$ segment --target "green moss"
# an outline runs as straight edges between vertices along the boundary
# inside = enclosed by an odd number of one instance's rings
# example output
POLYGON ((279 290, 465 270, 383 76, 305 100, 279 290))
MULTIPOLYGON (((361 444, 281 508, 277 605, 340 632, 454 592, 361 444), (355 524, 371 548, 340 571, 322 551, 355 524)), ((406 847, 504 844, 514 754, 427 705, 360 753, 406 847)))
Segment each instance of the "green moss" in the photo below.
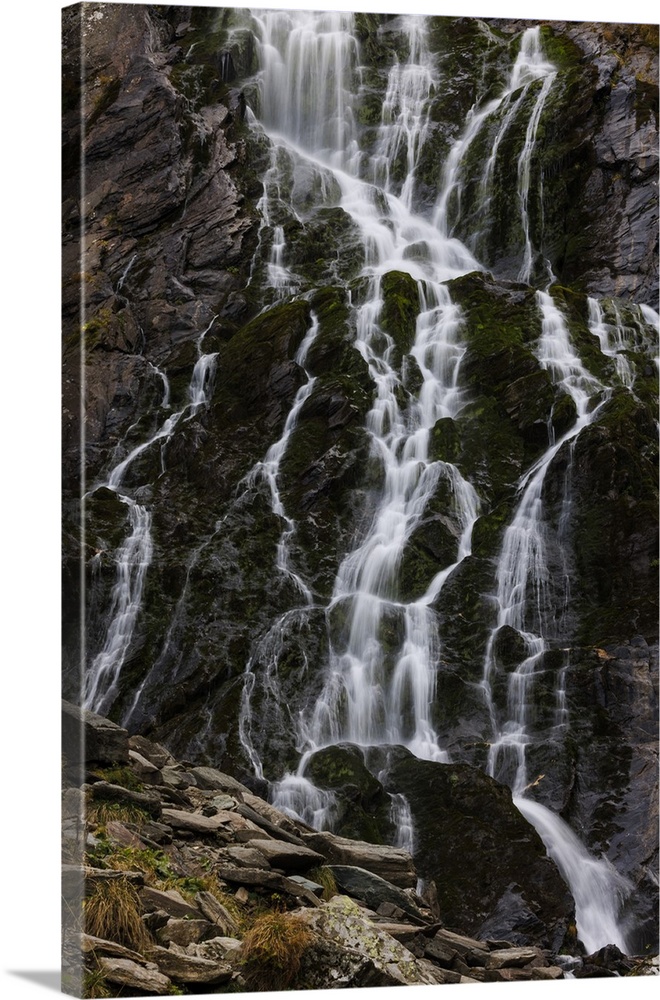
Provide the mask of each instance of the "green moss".
POLYGON ((383 275, 381 282, 381 292, 383 299, 383 306, 378 320, 382 329, 393 338, 397 349, 397 362, 400 366, 402 356, 408 353, 414 342, 417 316, 420 308, 417 282, 406 272, 390 271, 383 275))

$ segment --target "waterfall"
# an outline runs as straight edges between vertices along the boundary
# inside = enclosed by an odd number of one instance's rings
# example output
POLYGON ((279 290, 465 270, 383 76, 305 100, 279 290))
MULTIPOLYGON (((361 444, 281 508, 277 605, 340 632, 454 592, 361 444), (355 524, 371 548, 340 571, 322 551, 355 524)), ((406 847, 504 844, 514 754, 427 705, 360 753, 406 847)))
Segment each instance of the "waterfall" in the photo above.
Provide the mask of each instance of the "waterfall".
POLYGON ((522 36, 519 51, 508 78, 500 94, 482 106, 477 102, 469 112, 464 130, 451 148, 445 165, 440 193, 435 207, 434 222, 444 235, 455 231, 461 217, 461 194, 467 155, 476 139, 488 127, 492 146, 481 175, 478 193, 478 207, 480 211, 482 228, 487 222, 493 194, 493 175, 501 142, 520 113, 526 110, 528 94, 539 81, 526 128, 524 142, 517 161, 517 196, 524 241, 523 261, 518 277, 520 281, 529 282, 533 272, 534 254, 530 233, 529 210, 529 195, 531 176, 531 165, 541 115, 549 92, 556 77, 556 68, 545 59, 540 42, 540 28, 536 26, 525 30, 522 36))
MULTIPOLYGON (((484 73, 466 120, 438 142, 441 65, 431 51, 428 18, 403 14, 387 22, 385 55, 375 71, 360 46, 352 13, 279 10, 250 12, 259 68, 246 87, 246 122, 231 121, 239 170, 248 127, 265 162, 258 234, 235 230, 254 251, 243 314, 226 311, 222 337, 240 336, 257 309, 278 303, 284 320, 288 300, 305 301, 311 322, 293 358, 297 387, 277 440, 249 432, 232 444, 242 459, 236 492, 182 566, 160 647, 124 705, 124 724, 143 711, 156 684, 188 681, 187 645, 176 646, 181 631, 192 619, 193 588, 203 552, 225 529, 231 505, 260 503, 251 519, 280 603, 245 613, 251 634, 230 635, 231 668, 210 666, 190 699, 203 704, 192 747, 212 745, 214 713, 240 698, 238 733, 226 754, 241 753, 278 808, 318 829, 341 829, 342 792, 322 787, 313 756, 348 743, 359 747, 368 769, 396 746, 422 760, 448 764, 455 745, 443 740, 440 670, 453 653, 441 619, 457 576, 478 566, 493 615, 475 665, 485 721, 476 739, 490 745, 485 766, 492 777, 510 786, 516 807, 538 832, 575 898, 579 937, 588 951, 613 942, 625 951, 629 942, 620 916, 633 888, 605 859, 594 857, 559 815, 534 799, 529 751, 546 739, 562 741, 571 733, 569 654, 560 650, 571 608, 573 501, 581 434, 597 421, 612 391, 584 365, 577 344, 602 356, 598 372, 614 372, 615 391, 644 394, 637 355, 650 353, 654 310, 590 298, 580 338, 574 338, 542 250, 542 179, 537 176, 544 117, 552 105, 557 70, 544 53, 539 26, 522 30, 514 60, 513 42, 491 33, 491 43, 501 45, 495 85, 484 73), (537 305, 521 343, 537 384, 575 417, 571 426, 555 432, 549 406, 547 441, 540 445, 536 427, 519 437, 521 470, 505 481, 504 500, 490 498, 482 471, 472 466, 467 443, 480 393, 466 388, 475 351, 458 297, 491 282, 487 273, 449 284, 491 266, 483 248, 499 223, 504 194, 512 221, 510 259, 503 268, 514 281, 493 284, 502 300, 537 305), (328 557, 315 578, 296 546, 303 515, 284 488, 289 450, 328 383, 323 365, 324 298, 312 289, 315 233, 324 285, 339 286, 350 317, 345 325, 371 397, 364 405, 369 470, 337 520, 337 555, 326 590, 328 557), (320 224, 347 219, 360 264, 345 278, 339 264, 325 260, 320 224), (502 530, 500 551, 490 565, 471 540, 480 515, 496 517, 511 502, 512 512, 502 530), (407 329, 395 337, 386 320, 393 275, 405 289, 411 317, 407 329), (536 723, 533 706, 552 651, 556 670, 547 732, 536 723), (442 521, 442 542, 411 581, 407 560, 442 521), (522 654, 505 678, 498 660, 498 638, 514 631, 522 654), (440 421, 446 421, 461 444, 442 452, 440 421), (503 193, 499 174, 505 155, 510 156, 510 190, 503 193), (380 117, 363 100, 382 95, 380 117), (543 504, 559 481, 551 518, 543 504), (435 149, 449 149, 433 176, 435 149), (265 500, 266 530, 258 525, 265 500)), ((139 643, 159 523, 143 469, 155 456, 164 474, 169 443, 176 434, 212 426, 210 405, 225 346, 210 352, 204 342, 215 321, 194 336, 197 352, 187 386, 145 359, 161 399, 147 431, 141 419, 128 430, 92 491, 105 487, 126 515, 121 541, 107 559, 93 556, 94 571, 107 564, 110 594, 101 637, 86 671, 85 706, 104 713, 113 709, 139 643)), ((413 853, 420 838, 405 790, 388 792, 393 844, 413 853)), ((134 285, 136 252, 115 270, 117 295, 134 285)), ((193 651, 202 659, 223 630, 224 620, 193 651)), ((228 543, 211 568, 218 575, 226 570, 228 543)), ((225 51, 218 62, 223 79, 229 77, 230 57, 225 51)), ((235 225, 253 222, 252 180, 248 211, 235 225)), ((460 746, 461 761, 480 753, 460 746)), ((387 789, 387 772, 375 775, 387 789)))
POLYGON ((300 576, 291 568, 289 546, 296 529, 295 522, 286 514, 278 486, 278 478, 281 461, 285 454, 291 437, 297 425, 299 415, 313 391, 316 379, 306 371, 305 364, 308 353, 318 334, 319 328, 318 318, 313 313, 311 325, 297 352, 294 360, 305 372, 307 381, 297 392, 291 409, 287 417, 281 438, 270 447, 264 459, 251 470, 246 479, 246 487, 253 487, 259 479, 263 479, 268 485, 273 513, 283 520, 285 526, 278 543, 276 564, 279 571, 291 578, 303 597, 307 605, 312 605, 312 596, 311 592, 300 576))
MULTIPOLYGON (((326 620, 341 612, 342 629, 328 628, 329 654, 323 687, 311 709, 292 721, 300 756, 297 768, 271 781, 272 803, 319 828, 333 824, 335 813, 334 793, 317 788, 306 773, 313 752, 345 741, 362 747, 403 745, 419 757, 445 763, 450 758, 437 737, 432 715, 442 643, 433 607, 451 573, 470 555, 472 531, 480 511, 479 496, 455 465, 433 459, 429 446, 431 430, 441 417, 457 418, 467 399, 461 387, 462 317, 444 282, 481 266, 464 245, 450 235, 450 216, 459 217, 467 151, 486 125, 496 122, 491 154, 482 167, 479 189, 484 213, 488 211, 497 152, 507 130, 526 108, 525 139, 517 159, 517 193, 524 248, 519 280, 530 282, 535 260, 530 223, 531 168, 539 122, 557 71, 543 56, 538 28, 527 29, 501 95, 471 110, 465 130, 449 151, 435 208, 428 219, 414 210, 416 165, 428 133, 429 99, 438 82, 425 43, 425 18, 402 17, 398 25, 407 42, 407 62, 392 61, 376 143, 370 158, 356 149, 354 86, 361 72, 349 14, 271 12, 258 18, 261 31, 261 125, 274 141, 273 166, 267 175, 261 207, 273 230, 267 281, 287 295, 294 286, 284 264, 284 236, 273 216, 270 189, 283 204, 277 163, 294 164, 294 182, 289 211, 295 217, 296 173, 313 170, 362 234, 365 288, 354 307, 355 345, 367 364, 375 392, 365 423, 384 482, 370 523, 339 564, 326 620), (435 573, 413 599, 400 593, 399 571, 407 547, 441 481, 452 498, 457 543, 454 558, 435 573), (414 393, 407 387, 392 338, 380 323, 385 300, 384 277, 391 271, 405 272, 417 285, 418 313, 411 352, 422 378, 414 393), (384 647, 383 627, 394 622, 401 638, 397 650, 384 647), (405 164, 403 180, 394 180, 393 163, 405 164)), ((561 818, 527 797, 526 748, 535 737, 530 726, 530 699, 550 638, 547 631, 550 590, 565 589, 566 581, 550 581, 547 566, 547 525, 543 511, 543 486, 554 457, 566 446, 569 456, 559 545, 570 519, 570 472, 575 438, 595 419, 608 392, 586 369, 572 345, 565 320, 548 292, 536 292, 541 331, 535 355, 560 393, 570 396, 577 414, 573 425, 524 473, 518 486, 518 505, 505 533, 496 573, 497 620, 487 644, 482 685, 493 729, 487 770, 510 784, 519 809, 537 829, 575 895, 580 938, 588 949, 612 941, 626 950, 617 915, 628 884, 603 860, 593 859, 561 818), (527 654, 509 677, 507 709, 502 718, 492 695, 497 634, 506 625, 518 631, 527 654)), ((258 645, 245 671, 240 722, 241 741, 258 777, 265 773, 253 739, 256 724, 253 701, 257 684, 286 722, 278 677, 278 651, 291 621, 285 614, 258 645)), ((304 403, 314 392, 315 381, 310 375, 293 402, 282 436, 250 475, 268 482, 272 508, 285 521, 276 562, 280 571, 291 573, 287 544, 296 527, 281 507, 277 484, 279 464, 304 403)), ((390 802, 398 845, 414 848, 414 826, 406 798, 398 792, 390 802)), ((590 308, 592 331, 608 354, 610 334, 595 303, 590 308)), ((564 667, 556 691, 556 727, 568 726, 564 667)), ((303 598, 309 593, 297 577, 303 598)))
MULTIPOLYGON (((602 384, 588 372, 573 349, 564 317, 547 292, 535 293, 542 320, 537 356, 556 384, 574 400, 577 415, 574 425, 556 442, 552 444, 519 483, 520 499, 511 523, 506 530, 497 568, 497 622, 491 634, 486 651, 483 686, 494 730, 488 757, 488 772, 511 785, 516 806, 536 829, 567 882, 575 899, 578 936, 589 952, 611 942, 625 952, 628 946, 619 919, 622 904, 630 895, 633 887, 603 859, 594 859, 566 823, 548 808, 528 798, 527 749, 534 737, 528 726, 534 682, 542 667, 543 654, 549 649, 547 634, 550 602, 546 550, 548 528, 544 518, 542 494, 546 475, 559 449, 568 444, 569 456, 568 477, 572 463, 572 444, 583 429, 592 423, 607 395, 602 384), (494 644, 499 630, 506 625, 515 629, 523 640, 527 654, 508 678, 507 714, 501 723, 492 698, 492 681, 495 670, 494 644)), ((566 725, 568 720, 564 690, 565 668, 559 674, 556 695, 558 725, 566 725)))
MULTIPOLYGON (((137 459, 160 441, 169 442, 182 418, 191 419, 210 399, 217 354, 202 354, 202 342, 215 320, 215 316, 197 338, 198 359, 194 366, 188 391, 189 405, 171 414, 147 440, 134 447, 125 458, 112 468, 107 478, 88 492, 88 497, 102 487, 110 489, 127 508, 131 533, 113 554, 116 578, 112 593, 108 628, 103 646, 87 667, 83 691, 83 705, 96 713, 108 713, 119 692, 119 678, 130 648, 141 609, 144 584, 153 553, 153 542, 151 532, 152 517, 150 511, 129 494, 120 491, 127 474, 137 459)), ((166 375, 151 363, 150 368, 162 379, 164 392, 160 407, 169 410, 170 386, 166 375)), ((137 691, 127 716, 128 719, 135 709, 144 686, 144 681, 137 691)), ((161 467, 164 472, 164 458, 161 450, 161 467)), ((124 277, 131 265, 132 260, 127 267, 124 277)))
MULTIPOLYGON (((350 32, 351 15, 272 13, 260 20, 263 26, 262 121, 267 130, 275 130, 277 145, 290 143, 294 154, 331 170, 340 193, 340 204, 362 233, 367 288, 355 310, 356 346, 367 363, 375 389, 366 425, 384 476, 384 487, 369 529, 339 564, 330 607, 341 608, 346 624, 342 635, 331 634, 325 685, 309 717, 298 720, 298 744, 306 748, 295 773, 284 775, 272 789, 274 803, 304 816, 329 817, 327 805, 318 805, 318 792, 304 774, 310 752, 344 740, 363 746, 401 743, 419 756, 442 761, 449 758, 438 742, 431 717, 440 644, 432 603, 455 567, 469 554, 471 531, 480 507, 475 490, 452 464, 433 460, 429 453, 430 432, 439 418, 456 416, 464 402, 458 376, 462 354, 460 310, 452 303, 444 281, 479 266, 464 246, 439 234, 433 222, 413 213, 415 166, 427 132, 428 101, 434 82, 425 41, 425 19, 410 17, 400 19, 409 54, 406 64, 394 63, 390 71, 375 153, 366 166, 354 152, 353 106, 347 95, 350 81, 357 76, 357 46, 350 32), (406 545, 421 520, 440 480, 446 480, 453 496, 458 539, 454 561, 428 581, 426 591, 413 600, 402 600, 398 592, 398 570, 406 545), (379 323, 384 301, 383 278, 390 271, 406 272, 417 284, 419 311, 411 352, 423 376, 418 393, 407 392, 395 360, 394 341, 379 323), (403 642, 393 658, 386 655, 380 636, 385 619, 398 620, 403 642), (303 103, 301 82, 313 78, 322 65, 330 80, 323 92, 311 86, 303 103), (389 166, 395 156, 406 164, 406 177, 399 186, 392 183, 389 166), (411 250, 422 244, 427 258, 420 260, 411 250), (277 102, 268 97, 277 85, 277 102)), ((248 736, 253 672, 248 664, 242 720, 247 752, 255 754, 248 736)), ((277 463, 286 432, 269 459, 277 463)), ((285 426, 290 427, 297 413, 298 397, 285 426)), ((310 379, 304 393, 314 390, 310 379)))

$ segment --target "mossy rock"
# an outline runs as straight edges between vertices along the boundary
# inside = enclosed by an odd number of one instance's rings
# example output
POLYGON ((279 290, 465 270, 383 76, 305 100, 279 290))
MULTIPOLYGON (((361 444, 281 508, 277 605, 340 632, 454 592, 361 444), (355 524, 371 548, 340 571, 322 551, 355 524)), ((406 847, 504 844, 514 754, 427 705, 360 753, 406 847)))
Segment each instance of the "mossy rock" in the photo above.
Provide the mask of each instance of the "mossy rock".
POLYGON ((351 744, 338 744, 315 752, 310 758, 306 773, 318 788, 333 791, 337 805, 333 828, 339 835, 372 843, 388 843, 394 833, 389 814, 390 801, 381 784, 365 765, 363 750, 351 744))
POLYGON ((393 338, 396 348, 395 365, 400 366, 403 355, 408 354, 414 343, 417 317, 420 307, 417 282, 406 272, 390 271, 383 275, 381 281, 381 292, 383 299, 383 305, 379 318, 380 327, 393 338))

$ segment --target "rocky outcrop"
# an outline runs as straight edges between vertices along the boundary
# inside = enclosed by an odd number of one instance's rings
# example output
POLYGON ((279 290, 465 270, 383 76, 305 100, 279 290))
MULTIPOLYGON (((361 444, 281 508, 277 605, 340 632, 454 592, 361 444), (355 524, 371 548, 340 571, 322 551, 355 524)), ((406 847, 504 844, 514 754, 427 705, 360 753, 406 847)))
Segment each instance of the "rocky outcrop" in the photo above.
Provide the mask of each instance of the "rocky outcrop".
MULTIPOLYGON (((78 811, 86 830, 82 844, 65 827, 63 845, 72 862, 65 866, 65 897, 81 906, 76 887, 85 895, 85 933, 79 938, 74 910, 65 928, 71 949, 80 943, 84 964, 83 996, 102 982, 111 997, 126 987, 151 995, 167 995, 176 987, 223 985, 234 990, 247 988, 244 973, 249 957, 242 939, 258 917, 272 907, 311 930, 292 985, 293 989, 549 979, 562 978, 568 965, 585 970, 583 975, 636 974, 647 967, 617 954, 586 960, 558 958, 557 949, 459 932, 460 922, 445 906, 445 893, 430 899, 390 883, 377 874, 379 852, 357 842, 342 841, 343 851, 352 853, 355 865, 327 864, 337 851, 329 835, 315 834, 243 788, 233 777, 209 768, 190 768, 200 776, 181 791, 162 781, 164 769, 187 773, 162 747, 143 737, 130 737, 155 770, 146 776, 133 756, 126 765, 130 741, 125 733, 115 760, 85 771, 78 811), (295 829, 300 840, 314 837, 318 852, 296 846, 276 834, 295 829), (156 823, 139 797, 159 799, 161 820, 156 823), (242 820, 239 810, 247 802, 262 826, 242 820), (236 852, 249 850, 251 867, 235 866, 236 852), (103 797, 94 794, 99 785, 107 786, 103 797), (117 784, 103 781, 111 771, 117 784), (99 914, 95 904, 99 898, 105 903, 99 914), (218 795, 218 784, 231 790, 218 795)), ((389 870, 396 883, 413 865, 405 851, 390 852, 389 870)), ((445 885, 453 879, 457 899, 465 892, 459 868, 445 874, 445 885)), ((103 727, 108 721, 86 714, 85 723, 103 727)), ((473 865, 472 847, 465 843, 464 853, 473 865)), ((76 718, 74 706, 66 706, 68 718, 76 718)), ((77 789, 73 785, 66 790, 67 802, 77 789)))

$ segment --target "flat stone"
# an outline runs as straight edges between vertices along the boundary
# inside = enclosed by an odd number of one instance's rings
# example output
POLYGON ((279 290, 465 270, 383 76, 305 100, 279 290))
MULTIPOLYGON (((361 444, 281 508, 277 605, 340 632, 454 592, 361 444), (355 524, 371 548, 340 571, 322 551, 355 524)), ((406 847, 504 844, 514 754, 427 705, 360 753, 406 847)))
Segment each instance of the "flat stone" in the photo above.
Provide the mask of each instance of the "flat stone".
POLYGON ((323 855, 330 864, 360 867, 379 876, 400 888, 416 888, 417 876, 412 858, 408 852, 402 849, 343 838, 328 832, 302 833, 305 844, 323 855))
POLYGON ((227 962, 214 961, 178 953, 170 949, 154 946, 148 949, 147 954, 150 960, 156 963, 161 972, 177 983, 206 984, 213 985, 227 982, 232 977, 232 968, 227 962))
POLYGON ((128 959, 143 965, 145 961, 141 955, 133 950, 119 944, 115 942, 102 939, 83 933, 80 937, 80 944, 82 952, 86 954, 93 953, 101 953, 107 955, 128 959))
POLYGON ((204 766, 190 768, 191 772, 200 788, 220 791, 234 796, 237 792, 240 797, 245 793, 250 794, 248 789, 234 778, 216 769, 204 766))
POLYGON ((165 787, 181 790, 195 785, 195 779, 190 773, 182 770, 181 768, 168 765, 162 768, 161 773, 162 783, 165 787))
POLYGON ((130 749, 135 751, 157 768, 159 769, 175 762, 173 757, 165 747, 142 736, 136 735, 129 737, 128 743, 130 749))
POLYGON ((277 872, 242 868, 234 869, 220 865, 217 866, 216 871, 217 876, 224 881, 236 883, 244 887, 248 885, 265 887, 277 891, 282 891, 297 898, 305 901, 315 907, 320 906, 318 897, 304 886, 277 872))
POLYGON ((145 811, 151 816, 158 820, 161 816, 161 798, 155 793, 134 791, 119 785, 103 781, 97 781, 90 786, 90 795, 93 801, 101 801, 122 802, 137 806, 145 811))
POLYGON ((251 847, 258 850, 272 866, 282 869, 286 872, 300 873, 325 863, 324 856, 309 848, 288 843, 284 841, 253 839, 250 842, 251 847))
POLYGON ((176 810, 165 807, 162 812, 162 819, 176 830, 185 830, 200 834, 213 834, 223 827, 224 823, 223 814, 217 814, 209 818, 199 813, 192 813, 181 810, 176 810))
POLYGON ((160 943, 166 945, 173 943, 184 948, 191 944, 197 944, 211 931, 213 926, 207 919, 172 918, 157 933, 157 937, 160 943))
POLYGON ((105 978, 111 982, 127 987, 132 990, 138 990, 157 995, 169 995, 172 984, 171 980, 162 972, 153 970, 128 959, 102 956, 98 960, 99 968, 105 978))
POLYGON ((129 749, 129 762, 133 770, 142 781, 156 785, 162 783, 162 776, 160 771, 161 770, 135 750, 129 749))
POLYGON ((187 951, 191 955, 213 961, 225 961, 223 960, 235 961, 240 954, 242 947, 242 941, 233 937, 219 936, 195 945, 190 945, 187 951))
POLYGON ((534 967, 530 969, 532 980, 556 980, 564 978, 564 972, 560 967, 554 966, 547 966, 545 967, 534 967))
POLYGON ((195 919, 200 917, 200 911, 189 903, 175 890, 160 890, 150 887, 144 887, 139 893, 141 901, 146 910, 164 910, 170 917, 195 919))
POLYGON ((302 886, 320 897, 325 890, 324 886, 317 883, 300 875, 293 874, 288 876, 289 880, 302 886))
POLYGON ((234 894, 236 899, 239 903, 244 904, 248 902, 249 898, 249 894, 248 890, 244 887, 240 887, 234 894))
POLYGON ((237 800, 233 797, 224 793, 220 793, 212 798, 209 804, 220 810, 232 811, 236 809, 238 804, 237 800))
POLYGON ((489 969, 485 970, 486 978, 486 982, 504 982, 529 981, 532 977, 532 968, 519 968, 509 967, 511 968, 493 969, 489 969))
POLYGON ((376 910, 385 902, 397 908, 402 914, 406 914, 417 923, 426 923, 425 918, 402 889, 376 874, 361 867, 340 865, 329 865, 340 891, 363 901, 370 908, 376 910))
POLYGON ((480 964, 485 965, 489 957, 489 951, 483 946, 485 942, 441 928, 436 934, 433 940, 437 942, 441 942, 453 949, 460 955, 469 956, 474 959, 470 964, 480 964))
POLYGON ((246 790, 242 796, 243 803, 278 828, 284 830, 290 834, 299 835, 295 824, 291 817, 276 808, 258 796, 246 790))
POLYGON ((206 891, 201 891, 195 895, 195 900, 202 914, 214 925, 220 928, 224 935, 231 935, 238 932, 238 926, 233 916, 227 909, 216 897, 213 893, 206 891))
POLYGON ((106 827, 106 832, 109 839, 119 845, 137 848, 144 848, 144 843, 139 836, 117 820, 112 820, 107 822, 106 827))
POLYGON ((271 867, 269 863, 261 852, 252 846, 233 845, 221 848, 221 857, 227 860, 230 864, 252 868, 261 868, 268 869, 271 867))
POLYGON ((527 965, 536 960, 543 960, 543 956, 539 949, 531 947, 511 947, 513 948, 492 951, 487 959, 486 967, 490 969, 499 969, 513 967, 522 967, 527 965))

